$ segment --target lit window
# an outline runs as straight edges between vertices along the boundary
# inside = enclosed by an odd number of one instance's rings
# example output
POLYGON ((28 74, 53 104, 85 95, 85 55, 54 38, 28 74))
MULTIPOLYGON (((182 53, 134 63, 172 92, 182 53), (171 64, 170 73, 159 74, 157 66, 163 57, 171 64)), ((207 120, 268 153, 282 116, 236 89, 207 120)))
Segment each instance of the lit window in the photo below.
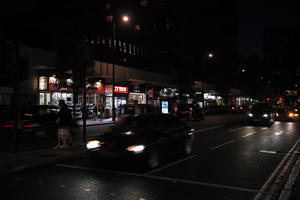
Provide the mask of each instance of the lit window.
POLYGON ((136 31, 140 31, 140 25, 135 25, 134 31, 135 30, 136 31))
POLYGON ((112 22, 113 20, 113 16, 112 15, 108 15, 107 17, 106 15, 106 22, 112 22))
POLYGON ((140 6, 143 7, 147 7, 148 5, 148 0, 141 0, 140 2, 140 6))
POLYGON ((113 45, 114 49, 116 49, 117 44, 117 40, 115 39, 114 38, 113 45))
POLYGON ((120 41, 118 41, 119 51, 122 52, 122 42, 120 41))
POLYGON ((106 44, 105 37, 103 37, 102 40, 102 44, 105 45, 106 44))
POLYGON ((125 54, 127 51, 126 47, 126 43, 124 41, 123 44, 123 50, 125 54))
POLYGON ((132 54, 132 46, 133 45, 129 44, 129 54, 132 54))
POLYGON ((133 55, 136 55, 136 45, 133 45, 133 55))

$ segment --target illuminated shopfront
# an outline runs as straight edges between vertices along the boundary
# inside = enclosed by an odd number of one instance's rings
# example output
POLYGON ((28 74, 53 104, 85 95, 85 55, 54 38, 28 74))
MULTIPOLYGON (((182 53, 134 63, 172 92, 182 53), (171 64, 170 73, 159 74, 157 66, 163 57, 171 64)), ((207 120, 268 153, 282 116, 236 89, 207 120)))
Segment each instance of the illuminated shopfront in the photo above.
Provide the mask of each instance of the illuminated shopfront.
MULTIPOLYGON (((115 94, 115 106, 117 109, 120 105, 127 104, 128 94, 129 92, 128 87, 120 86, 115 86, 114 92, 115 94)), ((106 112, 110 112, 108 113, 105 114, 111 116, 112 106, 112 85, 106 85, 105 88, 105 106, 106 112)))
POLYGON ((38 101, 40 105, 58 105, 58 101, 60 100, 64 100, 68 104, 72 104, 73 102, 73 96, 71 88, 72 80, 70 79, 59 80, 56 76, 49 76, 51 77, 45 76, 40 76, 39 79, 39 99, 38 101))

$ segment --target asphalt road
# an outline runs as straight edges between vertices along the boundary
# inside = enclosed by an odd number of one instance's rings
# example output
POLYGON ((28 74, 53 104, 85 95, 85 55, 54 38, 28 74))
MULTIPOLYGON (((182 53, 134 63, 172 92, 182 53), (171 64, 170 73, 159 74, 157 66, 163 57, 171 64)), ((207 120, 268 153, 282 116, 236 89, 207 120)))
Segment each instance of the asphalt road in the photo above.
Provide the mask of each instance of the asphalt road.
POLYGON ((196 131, 196 139, 192 156, 185 157, 175 156, 163 162, 156 169, 152 170, 134 167, 135 163, 123 163, 113 160, 95 160, 88 157, 84 159, 65 163, 60 163, 56 165, 16 174, 4 178, 0 180, 1 195, 8 195, 9 199, 116 199, 129 200, 192 199, 239 199, 259 199, 260 195, 259 191, 267 190, 276 193, 278 189, 278 177, 285 180, 284 173, 288 167, 287 163, 293 164, 291 152, 295 149, 299 142, 300 124, 289 122, 277 122, 270 127, 254 126, 244 123, 210 129, 196 131))

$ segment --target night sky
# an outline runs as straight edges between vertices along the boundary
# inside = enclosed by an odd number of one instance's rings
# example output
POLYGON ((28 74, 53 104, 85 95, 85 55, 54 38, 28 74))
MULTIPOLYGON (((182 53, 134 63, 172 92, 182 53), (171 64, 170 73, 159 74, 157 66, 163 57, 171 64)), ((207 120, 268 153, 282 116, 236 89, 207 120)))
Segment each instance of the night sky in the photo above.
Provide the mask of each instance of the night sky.
POLYGON ((262 56, 263 37, 263 33, 264 27, 279 27, 300 26, 299 0, 288 0, 284 1, 272 0, 240 0, 240 16, 239 20, 240 24, 240 36, 239 34, 240 51, 242 55, 256 54, 262 56))
MULTIPOLYGON (((300 5, 299 0, 287 0, 283 1, 275 0, 239 0, 240 2, 239 9, 240 7, 239 26, 239 33, 240 53, 246 56, 250 54, 256 54, 262 56, 263 34, 264 27, 272 27, 295 26, 300 26, 300 16, 299 7, 300 5)), ((22 13, 23 14, 29 14, 35 6, 37 0, 20 1, 22 0, 13 0, 5 2, 1 0, 0 7, 0 11, 1 15, 11 15, 11 16, 22 13)))

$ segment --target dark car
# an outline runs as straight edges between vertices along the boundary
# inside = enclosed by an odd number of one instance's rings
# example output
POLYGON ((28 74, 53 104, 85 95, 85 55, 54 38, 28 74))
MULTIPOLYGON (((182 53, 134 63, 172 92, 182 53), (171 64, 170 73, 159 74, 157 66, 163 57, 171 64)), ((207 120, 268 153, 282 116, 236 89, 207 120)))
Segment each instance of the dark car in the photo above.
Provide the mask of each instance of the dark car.
MULTIPOLYGON (((19 134, 31 134, 38 135, 51 134, 56 135, 57 126, 56 121, 57 117, 58 107, 54 106, 46 105, 31 105, 29 106, 21 106, 20 111, 20 127, 19 134)), ((1 113, 8 113, 5 118, 2 114, 2 119, 0 123, 1 128, 1 132, 5 134, 12 134, 14 129, 13 112, 12 108, 2 106, 1 113)))
POLYGON ((162 158, 173 155, 176 152, 180 152, 186 155, 191 154, 194 135, 193 137, 192 129, 186 124, 174 116, 169 114, 151 113, 128 117, 114 127, 111 132, 108 132, 94 139, 87 142, 87 149, 94 154, 106 157, 113 157, 129 159, 140 162, 151 168, 158 166, 162 158))
POLYGON ((248 117, 250 121, 256 123, 260 123, 264 124, 268 126, 271 126, 274 122, 274 111, 271 105, 264 103, 259 103, 254 105, 253 105, 252 109, 248 112, 248 117))
POLYGON ((234 105, 236 106, 231 106, 230 108, 230 112, 237 114, 241 114, 245 113, 248 109, 249 108, 245 105, 234 105))
POLYGON ((204 120, 204 112, 202 108, 197 104, 180 104, 175 107, 175 115, 181 119, 194 120, 204 120))
POLYGON ((136 115, 146 113, 159 112, 159 109, 155 109, 155 107, 149 104, 123 104, 118 107, 117 112, 116 122, 120 122, 121 121, 125 118, 132 115, 136 115))
POLYGON ((275 116, 275 120, 280 121, 298 121, 299 119, 299 113, 298 109, 293 109, 289 108, 291 109, 285 108, 278 108, 280 109, 276 109, 275 116))

